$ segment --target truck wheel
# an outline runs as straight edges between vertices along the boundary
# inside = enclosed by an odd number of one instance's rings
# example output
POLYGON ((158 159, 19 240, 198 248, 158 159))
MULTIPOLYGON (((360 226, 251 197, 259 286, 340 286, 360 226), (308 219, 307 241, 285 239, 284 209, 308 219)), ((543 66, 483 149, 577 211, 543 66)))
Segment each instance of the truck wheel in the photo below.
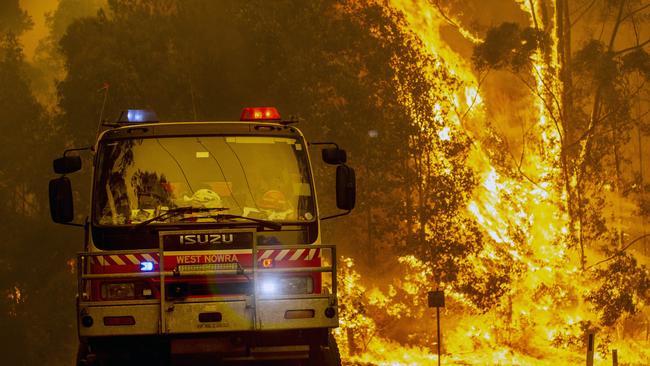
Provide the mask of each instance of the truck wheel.
POLYGON ((161 348, 156 348, 155 346, 131 347, 127 345, 120 345, 119 347, 113 346, 111 347, 101 348, 91 357, 92 363, 82 364, 80 365, 87 366, 138 366, 142 365, 157 366, 169 366, 168 352, 161 348))
POLYGON ((84 342, 79 342, 78 349, 76 357, 76 361, 75 366, 96 366, 100 365, 100 364, 95 353, 91 351, 88 344, 84 342))
POLYGON ((78 349, 76 357, 76 361, 75 365, 78 366, 89 366, 93 363, 92 362, 88 362, 87 358, 88 352, 88 348, 86 344, 81 342, 80 342, 78 346, 78 349))
POLYGON ((313 351, 310 352, 310 359, 309 366, 342 366, 339 350, 334 336, 330 333, 328 336, 328 340, 327 345, 323 346, 318 345, 314 347, 313 351))

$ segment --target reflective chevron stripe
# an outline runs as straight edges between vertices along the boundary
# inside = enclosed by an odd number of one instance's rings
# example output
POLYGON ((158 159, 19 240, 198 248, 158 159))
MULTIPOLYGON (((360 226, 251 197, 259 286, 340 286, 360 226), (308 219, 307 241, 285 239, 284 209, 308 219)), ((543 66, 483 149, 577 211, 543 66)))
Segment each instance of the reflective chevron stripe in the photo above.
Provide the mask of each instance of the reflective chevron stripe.
POLYGON ((129 254, 127 255, 108 255, 92 256, 91 264, 92 263, 103 266, 118 265, 138 265, 143 262, 152 262, 157 265, 159 261, 149 254, 129 254))
POLYGON ((258 261, 262 261, 264 259, 270 258, 276 261, 280 261, 284 260, 287 261, 310 260, 314 259, 315 257, 320 258, 320 249, 308 249, 310 250, 303 249, 291 250, 285 249, 283 250, 265 250, 262 255, 258 257, 258 261))
MULTIPOLYGON (((156 252, 151 254, 131 254, 109 255, 100 255, 91 257, 91 263, 102 266, 112 266, 139 265, 143 262, 153 262, 154 264, 158 264, 157 256, 156 252)), ((287 261, 312 260, 315 258, 320 258, 320 249, 285 249, 281 250, 264 250, 258 258, 258 262, 268 258, 272 259, 275 261, 287 261)), ((173 255, 168 256, 173 257, 173 255)))

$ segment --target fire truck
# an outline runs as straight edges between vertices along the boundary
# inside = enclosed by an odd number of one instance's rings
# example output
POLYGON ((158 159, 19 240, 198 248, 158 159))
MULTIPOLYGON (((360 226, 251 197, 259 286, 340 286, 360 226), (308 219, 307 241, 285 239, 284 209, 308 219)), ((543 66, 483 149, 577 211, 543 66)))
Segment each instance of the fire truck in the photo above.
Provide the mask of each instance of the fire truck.
POLYGON ((133 110, 124 111, 116 123, 109 123, 90 150, 93 163, 89 215, 76 216, 73 208, 73 190, 68 175, 81 169, 82 158, 71 148, 52 163, 57 177, 49 182, 50 211, 54 222, 85 228, 84 251, 77 254, 77 317, 79 341, 77 365, 140 365, 264 363, 335 366, 342 362, 331 330, 338 326, 336 246, 321 243, 320 220, 348 214, 355 205, 355 171, 346 164, 346 151, 331 142, 308 143, 293 121, 282 120, 275 107, 244 108, 239 122, 160 122, 153 111, 133 110), (336 205, 341 211, 326 217, 319 211, 309 150, 319 148, 324 162, 336 166, 336 205))

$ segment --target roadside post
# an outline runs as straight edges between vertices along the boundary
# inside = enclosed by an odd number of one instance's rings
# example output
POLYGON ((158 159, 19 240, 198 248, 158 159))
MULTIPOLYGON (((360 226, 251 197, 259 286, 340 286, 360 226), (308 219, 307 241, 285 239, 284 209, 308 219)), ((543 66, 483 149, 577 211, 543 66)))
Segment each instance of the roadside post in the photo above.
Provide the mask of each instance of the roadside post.
POLYGON ((593 366, 594 360, 595 333, 593 331, 589 331, 587 334, 587 356, 586 365, 589 366, 593 366))
POLYGON ((437 344, 438 366, 442 365, 441 364, 441 340, 440 317, 440 308, 445 306, 444 295, 444 291, 437 289, 436 291, 432 291, 428 292, 428 305, 430 308, 435 307, 436 309, 437 331, 437 344))

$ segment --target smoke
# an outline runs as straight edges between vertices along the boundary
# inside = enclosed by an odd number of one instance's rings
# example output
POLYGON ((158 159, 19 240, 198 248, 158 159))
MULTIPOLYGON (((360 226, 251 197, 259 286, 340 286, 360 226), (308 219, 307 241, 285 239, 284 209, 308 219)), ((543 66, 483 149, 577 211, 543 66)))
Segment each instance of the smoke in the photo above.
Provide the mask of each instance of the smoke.
POLYGON ((31 84, 32 92, 39 102, 48 109, 56 110, 57 101, 56 96, 56 82, 65 78, 65 71, 63 58, 59 51, 59 42, 69 25, 80 18, 95 15, 100 8, 106 5, 106 0, 20 0, 20 6, 28 13, 34 25, 21 35, 21 43, 26 60, 30 65, 28 72, 31 84))
POLYGON ((32 60, 34 57, 36 49, 40 41, 49 35, 49 29, 46 22, 46 13, 54 11, 59 4, 59 0, 21 0, 20 3, 21 8, 29 14, 33 22, 33 27, 22 35, 21 41, 25 55, 27 60, 32 60))

